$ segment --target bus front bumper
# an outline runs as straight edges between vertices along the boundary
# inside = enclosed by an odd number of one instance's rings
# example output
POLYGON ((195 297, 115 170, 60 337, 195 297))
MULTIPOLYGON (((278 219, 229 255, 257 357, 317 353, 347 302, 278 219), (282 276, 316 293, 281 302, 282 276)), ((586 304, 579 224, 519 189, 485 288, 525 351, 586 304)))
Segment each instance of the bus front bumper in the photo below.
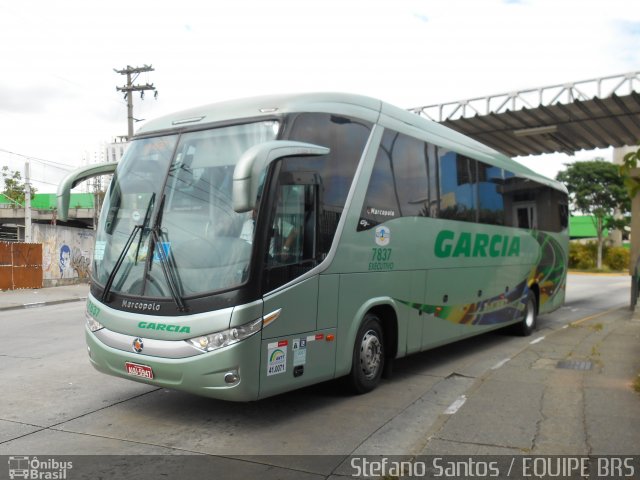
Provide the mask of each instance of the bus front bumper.
POLYGON ((178 390, 212 398, 233 401, 251 401, 258 399, 261 333, 258 333, 240 342, 214 351, 183 358, 165 358, 135 353, 113 348, 101 342, 93 332, 85 325, 85 335, 90 360, 94 368, 103 373, 155 386, 178 390), (139 374, 128 373, 127 364, 134 364, 133 370, 139 374), (232 375, 237 375, 236 381, 229 381, 234 379, 232 375))

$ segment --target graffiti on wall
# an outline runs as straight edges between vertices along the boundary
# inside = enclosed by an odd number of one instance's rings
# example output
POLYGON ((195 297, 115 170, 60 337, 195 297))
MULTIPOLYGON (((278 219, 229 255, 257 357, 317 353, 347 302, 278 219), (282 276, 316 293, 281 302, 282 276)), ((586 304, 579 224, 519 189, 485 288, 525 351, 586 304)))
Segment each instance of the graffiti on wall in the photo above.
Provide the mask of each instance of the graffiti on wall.
POLYGON ((34 242, 43 244, 43 279, 48 280, 81 278, 79 279, 89 278, 94 242, 94 232, 90 230, 68 227, 34 224, 33 229, 34 242))

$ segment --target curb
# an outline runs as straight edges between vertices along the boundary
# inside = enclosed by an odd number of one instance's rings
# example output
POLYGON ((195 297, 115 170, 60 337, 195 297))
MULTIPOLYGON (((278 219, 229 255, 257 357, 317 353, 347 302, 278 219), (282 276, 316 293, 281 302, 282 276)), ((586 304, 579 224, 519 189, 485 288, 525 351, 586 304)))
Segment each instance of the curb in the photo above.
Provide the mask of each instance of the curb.
POLYGON ((74 298, 65 299, 42 302, 38 302, 21 304, 8 306, 4 307, 0 307, 0 311, 5 311, 27 309, 36 308, 74 302, 81 301, 86 301, 87 297, 78 297, 74 298))
POLYGON ((569 274, 583 276, 598 276, 621 277, 627 277, 631 275, 625 271, 617 272, 589 272, 577 270, 568 269, 567 272, 569 274))

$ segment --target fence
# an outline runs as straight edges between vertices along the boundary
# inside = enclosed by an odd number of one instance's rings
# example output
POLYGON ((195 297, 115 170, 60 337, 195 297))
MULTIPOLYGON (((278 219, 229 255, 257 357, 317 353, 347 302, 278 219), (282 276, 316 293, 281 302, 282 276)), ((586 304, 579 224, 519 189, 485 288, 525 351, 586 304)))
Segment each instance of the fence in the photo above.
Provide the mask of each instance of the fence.
POLYGON ((42 245, 34 243, 0 242, 0 290, 5 290, 25 288, 41 288, 43 284, 42 255, 42 245))

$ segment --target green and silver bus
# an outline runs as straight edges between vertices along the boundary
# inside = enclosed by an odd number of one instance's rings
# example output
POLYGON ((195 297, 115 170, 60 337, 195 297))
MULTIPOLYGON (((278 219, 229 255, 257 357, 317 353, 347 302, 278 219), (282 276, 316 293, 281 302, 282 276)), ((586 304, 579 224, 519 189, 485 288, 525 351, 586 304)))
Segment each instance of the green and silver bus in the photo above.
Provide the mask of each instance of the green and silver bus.
POLYGON ((154 385, 226 400, 251 401, 343 376, 358 394, 374 389, 396 358, 510 325, 526 336, 536 327, 536 315, 553 311, 563 304, 566 283, 568 206, 565 188, 469 138, 412 113, 371 98, 340 94, 308 94, 264 97, 220 103, 177 113, 150 122, 136 133, 120 163, 96 165, 71 173, 59 187, 59 217, 65 218, 70 188, 90 176, 114 172, 97 226, 90 291, 86 312, 86 338, 90 362, 100 372, 154 385))

